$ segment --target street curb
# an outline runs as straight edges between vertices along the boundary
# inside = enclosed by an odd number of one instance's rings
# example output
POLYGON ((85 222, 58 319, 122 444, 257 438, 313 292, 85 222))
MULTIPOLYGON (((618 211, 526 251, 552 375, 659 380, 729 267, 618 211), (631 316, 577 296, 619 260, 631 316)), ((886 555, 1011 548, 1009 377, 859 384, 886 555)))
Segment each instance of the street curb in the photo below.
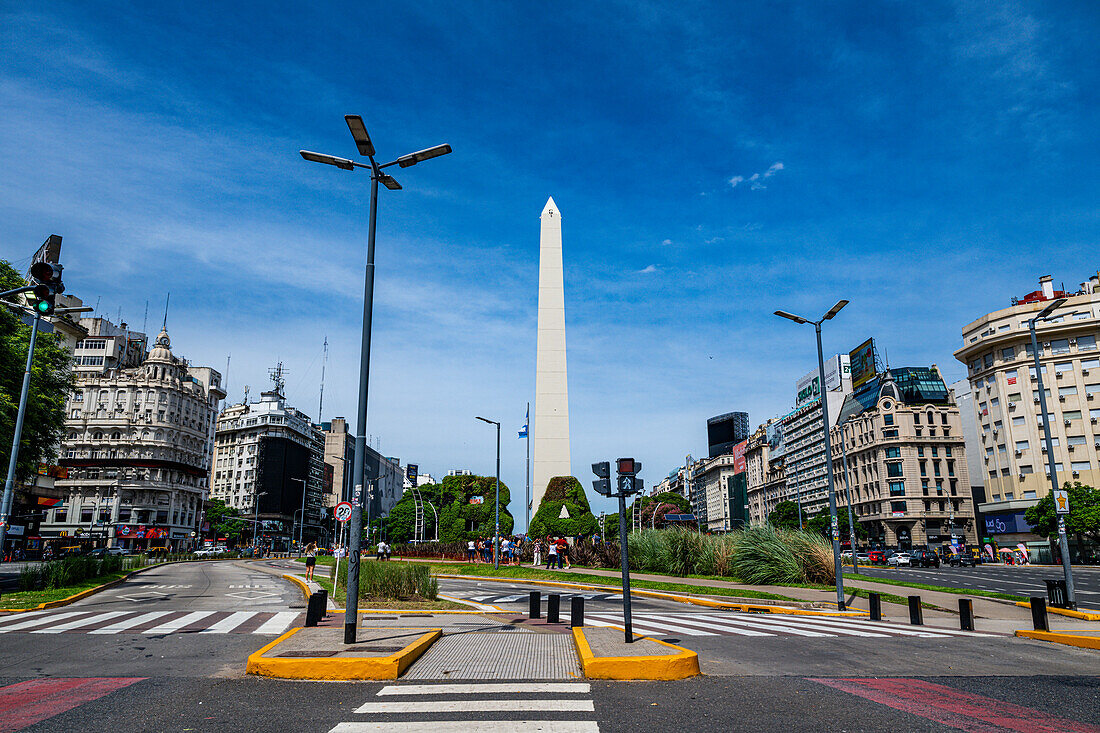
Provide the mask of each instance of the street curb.
POLYGON ((134 570, 119 578, 104 584, 86 590, 65 598, 42 603, 28 608, 10 609, 0 608, 0 613, 17 613, 40 610, 52 609, 65 606, 112 587, 121 583, 135 575, 165 565, 192 561, 173 561, 150 565, 134 570))
POLYGON ((305 600, 308 604, 311 594, 308 585, 301 579, 295 576, 288 574, 283 574, 282 577, 287 580, 291 581, 297 585, 303 594, 305 600))
POLYGON ((252 675, 284 679, 341 681, 364 680, 387 680, 396 679, 442 635, 442 629, 431 629, 399 652, 383 657, 333 658, 329 657, 267 658, 262 655, 302 629, 295 627, 248 657, 246 672, 252 675))
POLYGON ((662 645, 680 651, 673 655, 658 655, 623 657, 598 657, 594 655, 581 627, 573 627, 572 632, 582 669, 587 679, 634 680, 678 680, 701 675, 697 652, 654 639, 650 640, 662 645))
POLYGON ((1016 630, 1014 636, 1062 644, 1081 648, 1094 649, 1100 650, 1100 637, 1075 635, 1066 633, 1023 630, 1016 630))
MULTIPOLYGON (((1100 621, 1100 612, 1090 612, 1053 607, 1048 605, 1046 609, 1048 613, 1054 614, 1090 621, 1100 621)), ((1030 609, 1031 605, 1029 601, 1015 602, 1016 606, 1030 609)))
MULTIPOLYGON (((845 617, 864 617, 870 615, 864 611, 824 611, 774 606, 763 604, 726 602, 688 596, 631 588, 631 595, 645 596, 721 609, 736 610, 747 613, 764 613, 782 615, 795 615, 845 617)), ((621 593, 621 588, 615 586, 561 582, 515 578, 502 578, 486 576, 474 576, 439 574, 437 578, 463 579, 468 580, 483 580, 507 583, 518 583, 590 590, 615 590, 621 593)))

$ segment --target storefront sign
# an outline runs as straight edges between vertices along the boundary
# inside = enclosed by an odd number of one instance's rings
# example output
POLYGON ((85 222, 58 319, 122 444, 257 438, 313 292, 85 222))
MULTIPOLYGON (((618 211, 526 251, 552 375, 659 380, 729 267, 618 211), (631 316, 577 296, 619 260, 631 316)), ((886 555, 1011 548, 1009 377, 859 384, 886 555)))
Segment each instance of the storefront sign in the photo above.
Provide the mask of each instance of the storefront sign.
POLYGON ((1009 513, 988 515, 984 516, 985 526, 985 534, 989 535, 1019 533, 1029 533, 1032 531, 1030 526, 1024 518, 1024 512, 1009 513))

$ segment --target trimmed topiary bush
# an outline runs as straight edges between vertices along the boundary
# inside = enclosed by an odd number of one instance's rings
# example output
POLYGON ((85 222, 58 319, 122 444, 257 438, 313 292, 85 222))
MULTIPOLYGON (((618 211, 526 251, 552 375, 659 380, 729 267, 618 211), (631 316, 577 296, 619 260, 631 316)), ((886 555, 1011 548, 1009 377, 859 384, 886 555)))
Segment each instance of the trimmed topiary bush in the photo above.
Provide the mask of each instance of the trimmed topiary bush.
POLYGON ((578 480, 570 475, 550 479, 546 491, 532 520, 528 534, 532 537, 544 537, 548 535, 574 537, 585 537, 593 535, 598 532, 598 523, 592 512, 584 490, 578 480), (567 510, 568 518, 560 517, 563 506, 567 510))

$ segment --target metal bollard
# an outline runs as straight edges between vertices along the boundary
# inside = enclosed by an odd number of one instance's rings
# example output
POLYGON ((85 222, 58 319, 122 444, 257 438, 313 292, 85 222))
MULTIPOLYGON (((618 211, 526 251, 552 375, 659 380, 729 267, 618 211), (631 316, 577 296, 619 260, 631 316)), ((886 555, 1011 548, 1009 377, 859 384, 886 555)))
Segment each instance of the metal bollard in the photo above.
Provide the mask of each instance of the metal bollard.
POLYGON ((529 619, 537 619, 541 618, 541 593, 538 591, 531 591, 529 595, 529 619))
POLYGON ((319 604, 320 596, 317 592, 310 595, 307 604, 305 627, 316 627, 323 614, 323 607, 319 604))
POLYGON ((974 631, 974 616, 972 599, 959 599, 960 625, 962 631, 974 631))
POLYGON ((571 596, 571 607, 570 611, 571 617, 570 627, 584 627, 584 598, 580 596, 571 596))
POLYGON ((554 624, 559 623, 560 599, 560 594, 549 594, 547 598, 547 614, 546 619, 548 624, 554 624))
POLYGON ((918 595, 908 595, 908 601, 910 617, 910 621, 912 625, 923 625, 923 615, 921 603, 921 597, 918 595))
POLYGON ((328 601, 328 591, 322 588, 315 593, 320 596, 319 604, 322 617, 327 617, 328 615, 327 609, 328 601))
POLYGON ((876 592, 869 592, 870 620, 875 621, 881 621, 882 617, 881 608, 881 595, 876 592))
POLYGON ((1049 631, 1049 627, 1047 615, 1047 607, 1045 599, 1038 597, 1030 597, 1030 604, 1034 629, 1038 631, 1049 631))

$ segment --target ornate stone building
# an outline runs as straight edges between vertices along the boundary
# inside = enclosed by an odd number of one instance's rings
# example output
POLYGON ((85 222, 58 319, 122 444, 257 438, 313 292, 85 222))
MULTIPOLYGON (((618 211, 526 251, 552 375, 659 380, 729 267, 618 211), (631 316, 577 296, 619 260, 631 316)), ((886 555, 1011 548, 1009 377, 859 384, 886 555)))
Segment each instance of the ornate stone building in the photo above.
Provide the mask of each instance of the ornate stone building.
POLYGON ((212 462, 213 441, 218 402, 224 397, 220 373, 208 367, 191 367, 184 358, 173 355, 167 330, 161 330, 149 355, 134 366, 138 353, 127 366, 76 373, 76 387, 67 404, 67 418, 60 462, 69 475, 55 482, 64 503, 50 509, 42 526, 42 540, 59 544, 116 545, 128 548, 169 547, 175 549, 187 547, 198 529, 212 462))

